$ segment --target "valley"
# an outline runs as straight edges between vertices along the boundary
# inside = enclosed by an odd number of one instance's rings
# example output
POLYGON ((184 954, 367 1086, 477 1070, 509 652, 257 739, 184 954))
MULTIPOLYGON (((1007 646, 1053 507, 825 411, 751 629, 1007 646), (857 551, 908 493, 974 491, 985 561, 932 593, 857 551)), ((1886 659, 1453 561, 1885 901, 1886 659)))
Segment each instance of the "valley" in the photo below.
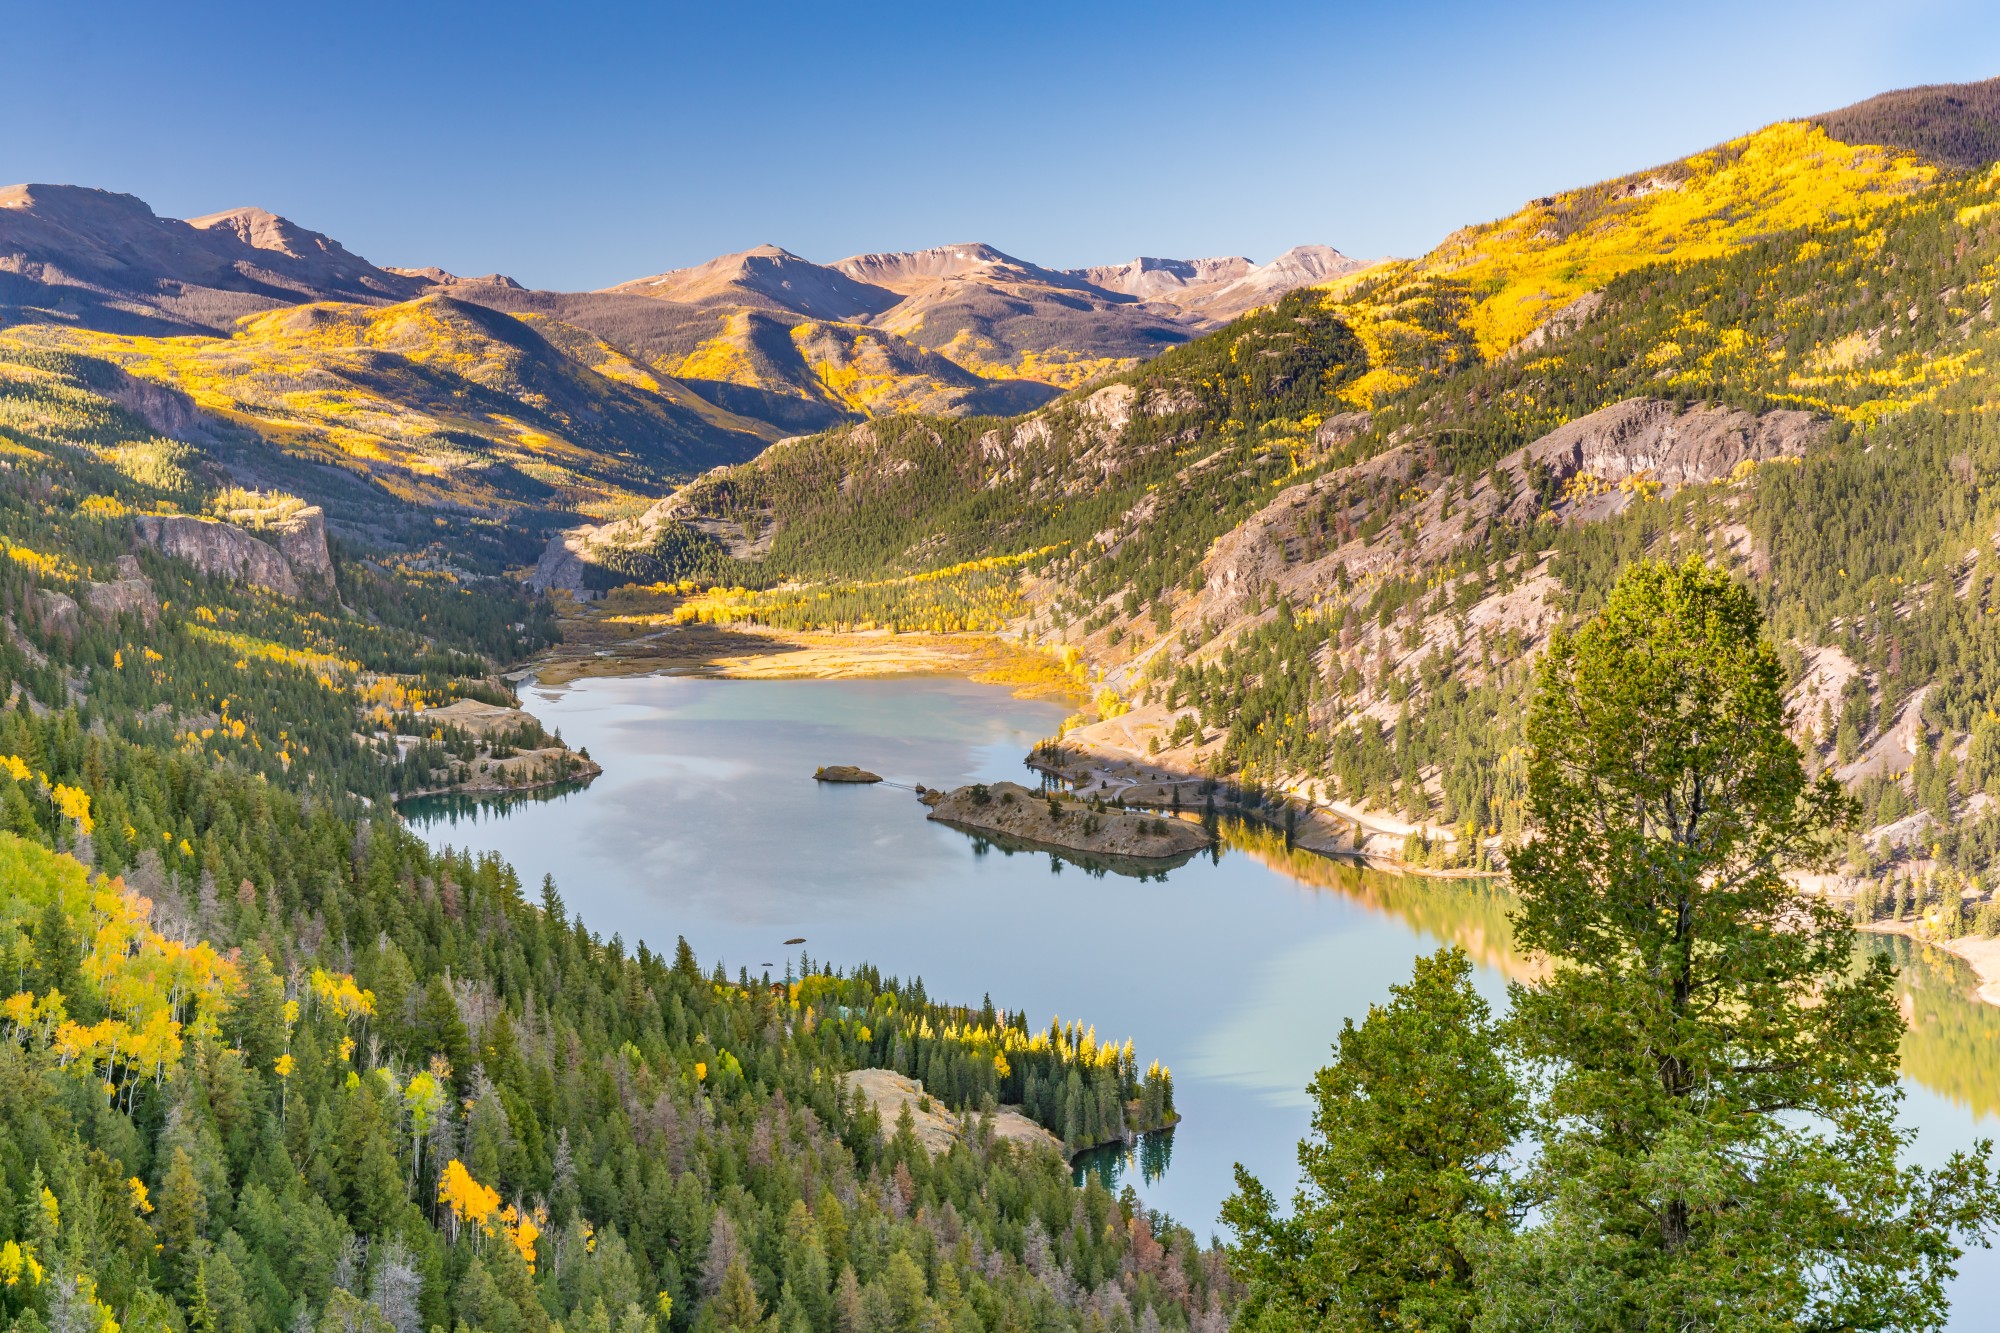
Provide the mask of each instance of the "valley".
POLYGON ((1401 1327, 1638 1327, 1634 1291, 1670 1290, 1676 1328, 1755 1308, 1765 1327, 1975 1327, 2000 1290, 2000 1193, 1983 1140, 2000 1100, 2000 453, 1990 388, 2000 350, 2000 82, 1910 90, 1761 128, 1628 175, 1541 195, 1407 258, 1361 262, 1330 248, 1049 268, 977 242, 811 260, 769 244, 582 292, 374 261, 257 207, 172 220, 132 195, 65 184, 0 189, 0 1029, 0 1313, 6 1330, 498 1329, 501 1333, 1285 1333, 1365 1308, 1401 1327))
POLYGON ((1949 881, 1971 929, 1992 886, 1986 863, 1996 842, 1981 721, 1996 523, 1985 494, 1984 369, 1993 347, 1990 172, 1953 172, 1919 157, 1861 111, 1773 127, 1648 173, 1534 201, 1517 216, 1454 236, 1424 258, 1344 276, 1009 423, 895 417, 837 430, 707 474, 623 525, 580 531, 551 546, 538 581, 582 590, 614 582, 818 590, 735 594, 737 621, 799 629, 957 624, 1083 663, 1097 704, 1062 737, 1080 757, 1151 764, 1267 794, 1331 825, 1360 819, 1368 852, 1438 869, 1487 865, 1521 829, 1518 724, 1534 655, 1552 632, 1598 605, 1611 573, 1639 554, 1699 550, 1765 588, 1794 681, 1795 736, 1861 794, 1867 813, 1830 888, 1860 908, 1864 884, 1949 881), (1832 307, 1805 298, 1836 275, 1847 297, 1832 307), (994 586, 995 561, 1018 572, 994 586))

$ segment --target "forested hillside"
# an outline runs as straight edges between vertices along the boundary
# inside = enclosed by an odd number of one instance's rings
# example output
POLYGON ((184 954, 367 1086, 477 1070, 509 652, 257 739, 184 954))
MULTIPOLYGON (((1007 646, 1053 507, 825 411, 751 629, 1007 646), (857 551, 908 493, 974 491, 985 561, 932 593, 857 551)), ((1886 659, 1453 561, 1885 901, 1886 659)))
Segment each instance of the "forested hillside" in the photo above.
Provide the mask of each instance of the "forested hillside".
POLYGON ((2000 184, 1979 147, 1990 88, 1979 84, 1774 126, 1676 163, 1532 202, 1513 217, 1454 235, 1430 255, 1305 291, 1109 382, 1017 420, 878 422, 793 443, 687 487, 638 520, 570 540, 566 569, 594 583, 654 579, 743 584, 727 615, 790 624, 1000 627, 1082 655, 1132 710, 1066 739, 1073 753, 1137 754, 1413 833, 1407 855, 1448 864, 1483 861, 1523 827, 1520 719, 1529 664, 1552 627, 1593 610, 1619 568, 1638 555, 1700 549, 1755 584, 1784 643, 1797 733, 1862 796, 1868 815, 1847 856, 1855 877, 1919 877, 1932 899, 2000 855, 2000 741, 1991 673, 2000 443, 1987 419, 2000 253, 2000 184))
POLYGON ((0 1138, 0 1322, 15 1330, 589 1329, 828 1333, 938 1328, 1223 1329, 1233 1290, 1217 1256, 1176 1225, 1098 1187, 1075 1188, 1062 1152, 996 1141, 982 1112, 1014 1103, 1073 1148, 1173 1119, 1171 1076, 1081 1024, 1040 1027, 1018 1012, 940 1003, 920 983, 798 959, 780 978, 699 967, 691 950, 601 938, 568 914, 554 885, 528 892, 498 859, 432 853, 386 806, 400 792, 495 780, 505 750, 544 756, 524 782, 563 776, 572 756, 528 718, 479 736, 451 719, 503 712, 512 696, 494 671, 551 638, 549 607, 452 551, 314 545, 318 512, 293 496, 234 487, 219 455, 161 436, 114 398, 130 381, 107 361, 19 346, 0 355, 0 1138), (867 1066, 917 1076, 965 1128, 934 1157, 905 1125, 882 1125, 840 1075, 867 1066))

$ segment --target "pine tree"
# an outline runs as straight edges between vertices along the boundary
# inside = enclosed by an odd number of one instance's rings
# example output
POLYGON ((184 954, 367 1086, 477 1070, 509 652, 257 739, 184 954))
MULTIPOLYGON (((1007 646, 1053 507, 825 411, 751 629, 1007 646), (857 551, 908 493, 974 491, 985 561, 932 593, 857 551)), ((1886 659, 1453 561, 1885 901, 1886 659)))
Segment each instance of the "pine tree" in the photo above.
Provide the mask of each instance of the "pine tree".
POLYGON ((160 1237, 161 1259, 171 1290, 192 1291, 199 1274, 207 1216, 207 1201, 188 1151, 176 1145, 155 1195, 156 1208, 154 1225, 160 1237))
POLYGON ((729 1265, 725 1272, 718 1292, 712 1303, 715 1326, 722 1333, 755 1333, 764 1318, 764 1310, 743 1260, 738 1255, 729 1265))
POLYGON ((1224 1203, 1223 1220, 1238 1233, 1231 1266, 1248 1288, 1239 1325, 1247 1330, 1346 1329, 1470 1330, 1479 1309, 1475 1267, 1481 1248, 1511 1225, 1511 1203, 1503 1166, 1510 1147, 1527 1123, 1524 1097, 1499 1048, 1496 1024, 1471 984, 1471 964, 1462 950, 1453 947, 1417 961, 1413 976, 1357 1025, 1349 1019, 1335 1044, 1335 1059, 1313 1081, 1313 1134, 1298 1147, 1303 1180, 1289 1217, 1280 1217, 1266 1188, 1239 1165, 1236 1194, 1224 1203))
POLYGON ((1852 925, 1822 899, 1796 895, 1783 872, 1824 860, 1852 805, 1829 776, 1810 781, 1786 729, 1782 674, 1751 592, 1693 559, 1677 566, 1642 561, 1626 570, 1601 611, 1574 634, 1555 634, 1544 659, 1528 726, 1535 837, 1510 858, 1520 898, 1516 944, 1546 953, 1556 965, 1547 981, 1515 987, 1513 1028, 1523 1053, 1550 1074, 1537 1135, 1540 1222, 1499 1256, 1486 1276, 1493 1326, 1639 1330, 1937 1327, 1945 1315, 1940 1289, 1964 1236, 1980 1236, 2000 1213, 1984 1147, 1933 1173, 1898 1163, 1908 1135, 1895 1128, 1897 1048, 1902 1029, 1885 960, 1854 969, 1852 925))

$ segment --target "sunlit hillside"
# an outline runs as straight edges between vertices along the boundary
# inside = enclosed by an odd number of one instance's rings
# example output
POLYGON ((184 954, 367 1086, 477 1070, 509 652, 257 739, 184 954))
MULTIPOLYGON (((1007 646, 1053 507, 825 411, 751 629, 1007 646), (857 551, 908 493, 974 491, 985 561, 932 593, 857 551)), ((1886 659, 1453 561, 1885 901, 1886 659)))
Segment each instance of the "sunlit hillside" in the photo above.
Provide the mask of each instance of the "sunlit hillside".
MULTIPOLYGON (((1617 571, 1639 556, 1699 552, 1757 586, 1786 651, 1797 737, 1862 800, 1863 829, 1843 852, 1853 878, 1989 874, 2000 865, 2000 661, 1991 376, 2000 352, 2000 168, 1933 161, 1896 148, 1839 142, 1816 123, 1788 121, 1667 166, 1537 200, 1512 217, 1457 233, 1421 260, 1384 266, 1302 293, 1015 421, 881 420, 800 441, 702 479, 653 511, 649 550, 621 549, 602 577, 730 582, 767 591, 689 599, 690 614, 750 615, 789 625, 930 624, 961 603, 1087 665, 1113 693, 1104 737, 1185 769, 1402 821, 1402 856, 1430 866, 1473 864, 1522 827, 1521 715, 1536 653, 1556 627, 1597 607, 1617 571), (977 567, 983 583, 914 577, 977 567)), ((1941 124, 1932 104, 1976 105, 1954 94, 1870 119, 1920 142, 1979 147, 1978 125, 1941 124)))
POLYGON ((180 391, 205 413, 246 428, 297 455, 361 473, 407 503, 497 511, 525 507, 607 515, 703 466, 750 456, 762 443, 689 393, 588 335, 539 323, 553 338, 514 318, 438 295, 384 307, 315 302, 245 318, 230 337, 151 338, 31 326, 10 333, 17 343, 53 345, 104 357, 136 376, 180 391))
POLYGON ((1431 373, 1502 355, 1551 317, 1634 269, 1665 260, 1688 262, 1713 258, 1780 231, 1856 220, 1933 182, 1938 171, 1905 151, 1840 143, 1807 122, 1782 122, 1662 167, 1536 199, 1510 217, 1456 232, 1423 258, 1372 269, 1333 284, 1370 353, 1373 371, 1355 390, 1363 405, 1431 373))
POLYGON ((730 388, 799 400, 828 414, 820 423, 903 412, 939 414, 1004 414, 1029 410, 1059 392, 1047 384, 1026 380, 989 381, 944 355, 922 348, 895 333, 859 324, 795 318, 758 310, 727 314, 717 336, 704 340, 683 358, 659 363, 666 372, 724 403, 731 400, 730 388))

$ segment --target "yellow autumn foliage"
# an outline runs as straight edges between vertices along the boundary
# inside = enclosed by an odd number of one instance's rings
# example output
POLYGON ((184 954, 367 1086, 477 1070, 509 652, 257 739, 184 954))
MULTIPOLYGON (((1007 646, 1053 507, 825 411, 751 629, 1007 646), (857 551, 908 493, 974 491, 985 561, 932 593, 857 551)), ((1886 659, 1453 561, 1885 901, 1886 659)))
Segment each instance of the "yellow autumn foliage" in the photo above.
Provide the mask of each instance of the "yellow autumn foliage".
MULTIPOLYGON (((207 942, 168 939, 151 926, 153 903, 117 879, 93 878, 80 862, 9 833, 0 833, 0 929, 13 930, 40 915, 52 902, 59 906, 87 947, 79 969, 101 999, 105 1017, 88 1025, 72 1019, 62 993, 18 991, 0 1001, 0 1036, 17 1042, 37 1043, 53 1054, 57 1064, 120 1091, 132 1077, 164 1078, 182 1062, 190 1038, 216 1036, 222 1016, 243 987, 238 967, 207 942)), ((338 1004, 372 1003, 372 995, 355 987, 351 977, 323 975, 338 1004)), ((134 1193, 135 1207, 147 1209, 144 1193, 134 1193)))
POLYGON ((1335 286, 1375 368, 1352 393, 1364 401, 1409 382, 1408 359, 1385 354, 1397 335, 1410 336, 1416 326, 1398 316, 1403 303, 1420 297, 1426 285, 1446 279, 1468 291, 1471 302, 1459 320, 1485 358, 1496 357, 1515 345, 1552 313, 1637 267, 1667 258, 1684 261, 1716 257, 1773 232, 1860 217, 1933 182, 1937 171, 1906 152, 1841 143, 1806 121, 1781 122, 1648 173, 1537 199, 1506 219, 1460 230, 1423 258, 1352 277, 1335 286))

